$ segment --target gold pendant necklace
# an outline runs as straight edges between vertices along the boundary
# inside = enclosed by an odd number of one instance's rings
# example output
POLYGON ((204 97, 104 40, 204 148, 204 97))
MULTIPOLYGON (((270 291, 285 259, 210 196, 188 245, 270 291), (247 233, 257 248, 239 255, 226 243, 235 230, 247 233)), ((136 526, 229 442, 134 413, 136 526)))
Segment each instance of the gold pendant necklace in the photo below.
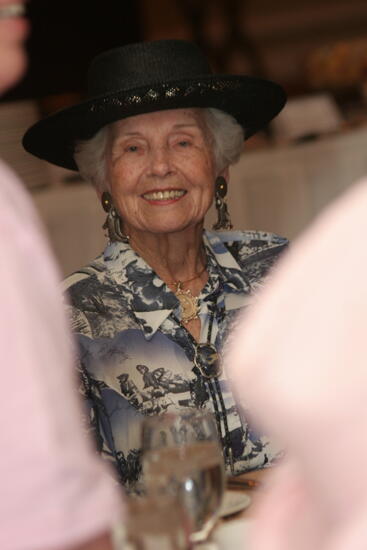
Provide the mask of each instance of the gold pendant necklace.
POLYGON ((186 290, 186 291, 181 288, 183 283, 179 281, 180 282, 175 283, 176 289, 175 294, 179 301, 181 306, 181 319, 184 324, 188 323, 190 321, 198 318, 199 310, 198 301, 197 297, 193 296, 190 289, 186 290))
POLYGON ((193 295, 190 289, 186 290, 183 290, 183 285, 194 280, 198 278, 203 274, 206 269, 206 264, 203 269, 195 276, 185 281, 176 281, 169 283, 175 287, 174 293, 178 299, 180 303, 181 309, 181 321, 185 324, 192 320, 198 319, 200 310, 198 302, 199 302, 198 297, 193 295))

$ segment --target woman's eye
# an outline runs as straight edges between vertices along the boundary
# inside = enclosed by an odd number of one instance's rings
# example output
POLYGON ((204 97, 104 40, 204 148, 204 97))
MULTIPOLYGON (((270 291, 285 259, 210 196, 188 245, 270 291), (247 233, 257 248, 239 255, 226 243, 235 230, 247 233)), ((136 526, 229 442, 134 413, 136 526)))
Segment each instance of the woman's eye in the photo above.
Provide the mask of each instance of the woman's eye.
POLYGON ((136 145, 129 145, 131 146, 127 146, 125 150, 128 152, 137 152, 138 150, 138 146, 136 145))
POLYGON ((188 147, 190 144, 191 143, 187 140, 180 140, 178 143, 179 146, 182 147, 188 147))

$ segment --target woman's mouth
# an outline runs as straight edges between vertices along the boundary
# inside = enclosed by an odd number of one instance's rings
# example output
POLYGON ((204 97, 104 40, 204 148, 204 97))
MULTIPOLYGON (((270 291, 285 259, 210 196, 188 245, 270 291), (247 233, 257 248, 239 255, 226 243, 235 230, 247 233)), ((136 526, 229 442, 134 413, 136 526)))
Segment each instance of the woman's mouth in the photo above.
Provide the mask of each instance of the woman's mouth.
POLYGON ((146 193, 141 196, 148 201, 163 201, 176 200, 180 198, 186 194, 186 190, 173 189, 169 190, 159 191, 159 190, 146 193))
POLYGON ((26 12, 25 5, 22 3, 17 4, 13 3, 14 4, 0 5, 0 19, 11 18, 16 17, 20 17, 24 16, 26 12))

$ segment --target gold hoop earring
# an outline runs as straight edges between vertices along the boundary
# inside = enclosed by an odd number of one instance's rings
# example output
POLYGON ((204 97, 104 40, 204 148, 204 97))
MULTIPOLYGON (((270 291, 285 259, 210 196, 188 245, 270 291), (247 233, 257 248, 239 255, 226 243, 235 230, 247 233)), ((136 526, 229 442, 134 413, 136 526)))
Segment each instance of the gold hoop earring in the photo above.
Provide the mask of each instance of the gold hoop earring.
POLYGON ((211 227, 215 230, 229 230, 233 229, 225 198, 227 194, 227 184, 226 179, 222 176, 217 176, 215 183, 215 205, 217 212, 217 222, 211 227))
POLYGON ((107 235, 110 242, 118 242, 129 243, 129 237, 123 233, 122 226, 122 222, 121 218, 113 204, 111 195, 107 192, 103 192, 101 198, 101 202, 103 209, 107 212, 107 216, 104 224, 103 225, 103 229, 107 230, 107 235))

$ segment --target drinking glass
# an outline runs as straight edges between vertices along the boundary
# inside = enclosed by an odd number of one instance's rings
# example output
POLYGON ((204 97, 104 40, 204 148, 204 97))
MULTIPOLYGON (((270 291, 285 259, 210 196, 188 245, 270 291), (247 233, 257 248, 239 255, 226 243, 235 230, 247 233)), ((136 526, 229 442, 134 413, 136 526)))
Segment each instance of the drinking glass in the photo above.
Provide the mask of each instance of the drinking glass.
POLYGON ((142 426, 143 472, 144 482, 147 494, 154 495, 164 498, 168 495, 175 497, 178 502, 187 512, 190 518, 192 529, 191 540, 195 542, 205 540, 210 532, 218 517, 223 496, 225 483, 223 456, 213 413, 191 410, 149 417, 144 420, 142 426))
POLYGON ((161 498, 156 495, 136 496, 131 495, 126 498, 127 517, 126 526, 126 537, 120 549, 133 550, 192 550, 193 547, 190 539, 191 531, 190 520, 185 510, 182 509, 172 497, 161 498))

